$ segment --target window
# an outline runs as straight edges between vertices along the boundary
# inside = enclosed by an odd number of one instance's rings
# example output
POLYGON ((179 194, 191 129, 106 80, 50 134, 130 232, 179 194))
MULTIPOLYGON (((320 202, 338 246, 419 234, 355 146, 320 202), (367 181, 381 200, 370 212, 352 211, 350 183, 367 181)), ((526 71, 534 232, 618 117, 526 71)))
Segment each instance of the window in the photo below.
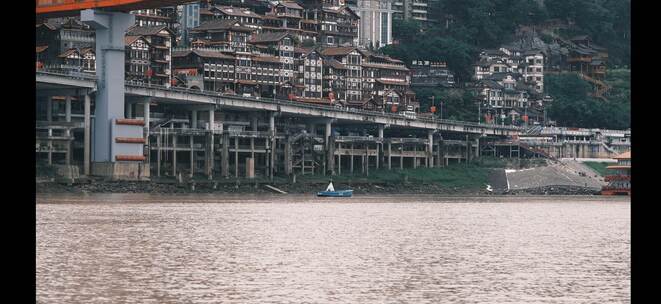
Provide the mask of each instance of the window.
POLYGON ((388 42, 388 14, 386 13, 382 13, 381 16, 381 42, 385 44, 389 43, 388 42))
POLYGON ((327 44, 334 44, 334 37, 330 36, 328 36, 327 39, 327 44))

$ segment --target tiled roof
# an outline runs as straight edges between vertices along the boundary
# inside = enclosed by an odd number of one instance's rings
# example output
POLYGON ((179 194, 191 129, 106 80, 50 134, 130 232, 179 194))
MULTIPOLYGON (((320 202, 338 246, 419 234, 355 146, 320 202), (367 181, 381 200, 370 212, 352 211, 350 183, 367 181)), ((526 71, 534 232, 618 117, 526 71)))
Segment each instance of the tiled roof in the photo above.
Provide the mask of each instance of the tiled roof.
POLYGON ((479 86, 484 86, 489 88, 498 89, 503 89, 503 86, 493 80, 483 79, 484 80, 480 80, 478 83, 479 86))
POLYGON ((63 54, 58 55, 58 57, 63 58, 65 58, 74 53, 75 53, 79 52, 75 49, 69 49, 62 53, 63 54))
POLYGON ((293 2, 287 1, 282 1, 278 4, 284 6, 288 8, 294 9, 298 9, 302 10, 303 8, 297 4, 298 3, 291 1, 293 2))
POLYGON ((271 42, 276 42, 281 40, 290 34, 286 32, 263 32, 254 36, 253 36, 250 42, 254 43, 271 42))
POLYGON ((166 30, 171 35, 173 35, 173 33, 167 26, 163 25, 159 26, 136 26, 132 27, 127 30, 127 35, 134 36, 144 36, 155 35, 159 34, 162 30, 166 30))
POLYGON ((221 53, 222 52, 209 51, 194 49, 196 50, 177 51, 173 51, 172 53, 172 57, 185 57, 192 53, 193 53, 201 57, 208 58, 230 59, 234 59, 234 57, 221 53))
POLYGON ((334 59, 323 59, 323 65, 327 65, 335 69, 342 69, 346 70, 347 69, 346 65, 345 65, 338 61, 334 59))
POLYGON ((44 51, 48 48, 47 44, 46 46, 37 46, 36 49, 36 53, 40 53, 44 51))
POLYGON ((332 47, 330 48, 326 48, 321 51, 321 54, 325 56, 329 56, 346 55, 350 53, 355 50, 356 50, 356 47, 332 47))
POLYGON ((227 15, 243 17, 251 17, 261 19, 262 16, 254 12, 244 8, 240 8, 225 6, 216 6, 209 10, 211 10, 216 9, 227 15))
POLYGON ((132 44, 137 40, 143 36, 125 36, 125 45, 127 45, 127 46, 132 44))
POLYGON ((224 30, 231 29, 239 31, 244 31, 249 32, 253 30, 243 26, 240 22, 236 20, 226 19, 222 19, 220 20, 215 20, 207 21, 196 27, 192 29, 195 31, 219 30, 224 30))

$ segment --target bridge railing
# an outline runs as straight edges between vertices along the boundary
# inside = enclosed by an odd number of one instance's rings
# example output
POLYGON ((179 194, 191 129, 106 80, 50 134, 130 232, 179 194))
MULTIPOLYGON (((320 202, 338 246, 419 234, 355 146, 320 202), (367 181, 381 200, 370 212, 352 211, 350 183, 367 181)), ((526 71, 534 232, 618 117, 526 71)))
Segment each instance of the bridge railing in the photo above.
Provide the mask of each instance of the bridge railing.
POLYGON ((520 130, 520 127, 490 125, 471 122, 445 119, 431 118, 424 118, 420 117, 415 119, 409 118, 399 114, 366 110, 340 106, 307 104, 305 103, 273 98, 257 97, 249 97, 238 95, 192 89, 175 87, 168 87, 161 85, 147 84, 139 82, 127 81, 127 85, 145 88, 155 88, 190 94, 202 95, 210 97, 226 97, 238 100, 255 101, 280 105, 292 105, 300 108, 304 108, 320 110, 326 110, 340 112, 361 114, 363 115, 387 117, 401 119, 434 123, 462 125, 479 128, 491 128, 509 130, 520 130))
POLYGON ((37 70, 37 74, 41 74, 57 76, 64 76, 76 79, 92 80, 96 80, 97 78, 95 74, 63 68, 59 66, 46 66, 37 70))

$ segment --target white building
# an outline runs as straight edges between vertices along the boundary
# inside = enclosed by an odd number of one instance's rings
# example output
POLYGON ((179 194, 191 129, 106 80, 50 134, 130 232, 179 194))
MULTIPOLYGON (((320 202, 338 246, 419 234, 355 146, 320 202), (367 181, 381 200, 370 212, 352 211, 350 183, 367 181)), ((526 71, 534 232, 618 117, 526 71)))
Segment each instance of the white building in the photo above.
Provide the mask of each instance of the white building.
POLYGON ((348 2, 349 7, 360 17, 359 33, 355 44, 359 46, 368 47, 372 44, 376 49, 392 43, 392 0, 357 0, 348 2))

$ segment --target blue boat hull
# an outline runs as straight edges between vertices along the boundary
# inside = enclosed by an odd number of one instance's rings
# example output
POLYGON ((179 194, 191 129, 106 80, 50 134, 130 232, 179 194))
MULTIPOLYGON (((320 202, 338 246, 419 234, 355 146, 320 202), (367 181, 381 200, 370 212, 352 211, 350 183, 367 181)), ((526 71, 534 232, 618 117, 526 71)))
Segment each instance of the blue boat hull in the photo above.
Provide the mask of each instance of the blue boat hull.
POLYGON ((343 190, 339 191, 322 191, 317 193, 317 196, 322 197, 351 197, 353 192, 353 190, 343 190))

